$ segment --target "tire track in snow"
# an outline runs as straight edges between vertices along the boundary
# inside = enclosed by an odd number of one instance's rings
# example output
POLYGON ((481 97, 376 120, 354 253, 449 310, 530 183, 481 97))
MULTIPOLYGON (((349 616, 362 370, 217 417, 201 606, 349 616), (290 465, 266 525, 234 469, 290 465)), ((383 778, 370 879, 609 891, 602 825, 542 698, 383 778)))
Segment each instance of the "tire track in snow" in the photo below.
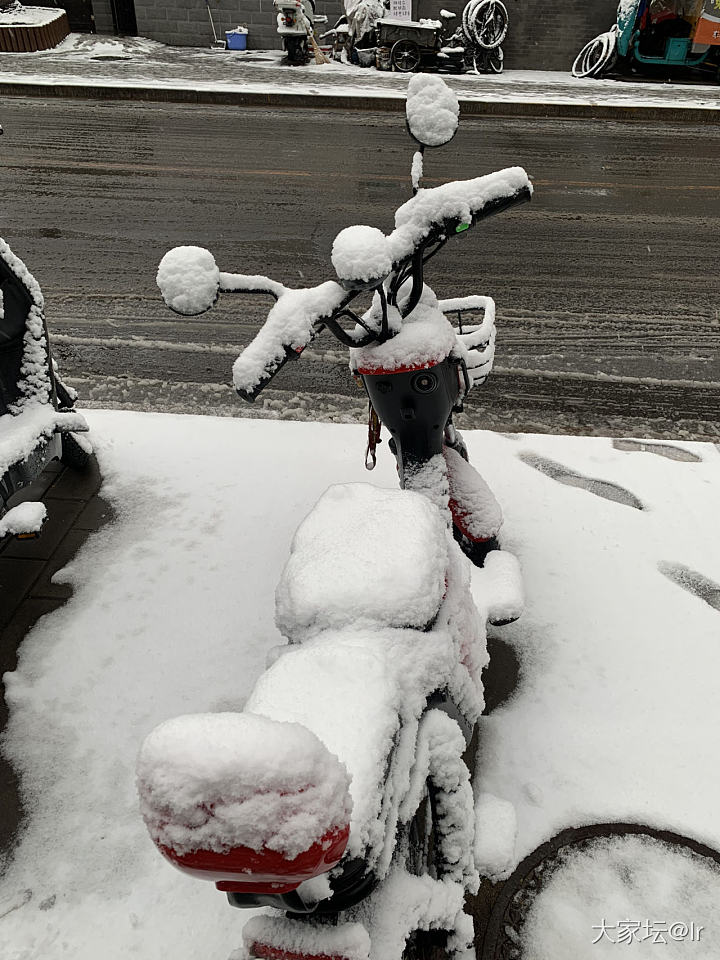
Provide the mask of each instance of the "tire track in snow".
POLYGON ((557 482, 570 486, 577 487, 601 498, 640 510, 645 509, 641 500, 632 493, 620 485, 581 474, 557 462, 530 452, 522 452, 517 455, 521 461, 557 482))
POLYGON ((627 452, 646 452, 681 462, 702 462, 702 458, 688 450, 672 445, 620 438, 613 440, 612 447, 617 450, 627 452))
POLYGON ((658 565, 658 570, 671 581, 696 597, 702 600, 714 609, 720 613, 720 585, 708 577, 680 563, 661 561, 658 565))

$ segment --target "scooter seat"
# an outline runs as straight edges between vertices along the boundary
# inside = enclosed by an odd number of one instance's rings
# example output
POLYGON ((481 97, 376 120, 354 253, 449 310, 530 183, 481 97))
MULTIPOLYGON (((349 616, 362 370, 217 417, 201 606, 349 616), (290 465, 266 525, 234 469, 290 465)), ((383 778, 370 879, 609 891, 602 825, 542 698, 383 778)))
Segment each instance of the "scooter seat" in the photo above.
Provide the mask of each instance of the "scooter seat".
POLYGON ((363 483, 330 486, 298 528, 276 594, 276 623, 283 634, 296 643, 327 629, 376 624, 386 627, 423 629, 434 621, 444 595, 448 556, 448 534, 438 509, 418 492, 382 489, 363 483))
POLYGON ((407 766, 413 760, 418 721, 433 691, 449 688, 456 665, 456 652, 448 630, 420 631, 378 629, 329 631, 301 645, 291 645, 258 680, 244 710, 276 720, 299 723, 311 730, 348 769, 352 807, 346 858, 361 858, 370 870, 388 867, 384 859, 393 845, 397 807, 406 788, 407 766))

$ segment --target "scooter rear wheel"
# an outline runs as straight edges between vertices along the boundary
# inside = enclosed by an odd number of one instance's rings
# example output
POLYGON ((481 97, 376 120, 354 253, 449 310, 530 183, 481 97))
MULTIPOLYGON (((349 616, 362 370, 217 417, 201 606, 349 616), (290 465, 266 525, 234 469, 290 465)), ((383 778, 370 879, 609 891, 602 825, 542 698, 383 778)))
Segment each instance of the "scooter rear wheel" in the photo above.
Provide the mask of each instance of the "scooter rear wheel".
POLYGON ((288 58, 289 62, 294 65, 301 65, 306 63, 309 55, 307 42, 306 38, 292 37, 288 37, 285 41, 288 58))
MULTIPOLYGON (((408 827, 408 856, 406 865, 408 872, 418 876, 428 875, 438 879, 439 838, 432 794, 433 787, 432 782, 428 779, 423 797, 408 827)), ((447 960, 447 951, 448 931, 415 929, 408 937, 402 956, 402 960, 447 960)))

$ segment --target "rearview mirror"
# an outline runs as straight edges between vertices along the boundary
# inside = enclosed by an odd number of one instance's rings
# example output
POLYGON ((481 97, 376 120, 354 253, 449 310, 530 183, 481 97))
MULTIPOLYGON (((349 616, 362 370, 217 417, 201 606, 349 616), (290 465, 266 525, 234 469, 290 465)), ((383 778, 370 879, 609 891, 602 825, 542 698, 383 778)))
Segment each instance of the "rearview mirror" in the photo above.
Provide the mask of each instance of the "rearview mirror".
POLYGON ((426 74, 415 74, 408 84, 406 103, 406 114, 408 130, 413 139, 423 147, 436 147, 448 143, 456 133, 458 125, 459 107, 457 96, 439 76, 426 74))
POLYGON ((204 248, 193 246, 179 246, 168 251, 159 264, 156 280, 167 306, 173 311, 182 315, 193 316, 206 312, 215 302, 218 296, 220 273, 212 253, 204 248))

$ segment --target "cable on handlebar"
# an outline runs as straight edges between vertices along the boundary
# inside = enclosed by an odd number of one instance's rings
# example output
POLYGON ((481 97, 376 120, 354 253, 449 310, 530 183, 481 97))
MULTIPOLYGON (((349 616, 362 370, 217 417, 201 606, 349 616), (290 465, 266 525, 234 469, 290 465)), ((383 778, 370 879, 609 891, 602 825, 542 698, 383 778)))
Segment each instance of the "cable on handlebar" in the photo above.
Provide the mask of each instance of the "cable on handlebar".
POLYGON ((355 314, 349 310, 344 310, 332 319, 325 321, 324 326, 344 345, 350 347, 361 347, 366 346, 375 341, 378 341, 378 336, 376 332, 372 330, 355 314), (357 338, 343 329, 338 321, 343 317, 347 317, 355 322, 367 331, 365 337, 357 338))
POLYGON ((415 308, 419 302, 422 294, 424 283, 424 259, 423 257, 424 245, 420 245, 414 252, 412 259, 412 288, 408 300, 405 304, 401 313, 403 319, 409 315, 415 308))

